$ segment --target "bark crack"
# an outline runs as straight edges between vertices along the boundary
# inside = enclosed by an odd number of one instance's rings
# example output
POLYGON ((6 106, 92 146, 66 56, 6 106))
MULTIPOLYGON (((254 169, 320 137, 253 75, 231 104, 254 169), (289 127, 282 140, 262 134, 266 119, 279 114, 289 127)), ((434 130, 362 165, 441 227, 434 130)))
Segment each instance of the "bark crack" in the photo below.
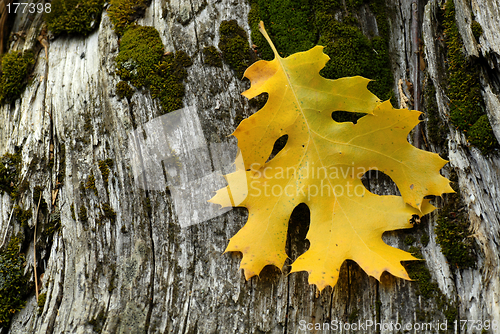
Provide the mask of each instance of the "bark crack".
MULTIPOLYGON (((379 281, 376 281, 376 299, 375 303, 376 305, 375 309, 376 313, 376 323, 381 323, 381 304, 379 288, 379 281)), ((380 332, 380 326, 377 330, 376 328, 376 333, 379 334, 380 332)))
MULTIPOLYGON (((146 318, 145 329, 145 333, 148 333, 150 325, 153 307, 154 307, 154 288, 155 288, 154 284, 156 272, 155 248, 153 233, 153 224, 152 213, 148 211, 148 218, 149 234, 151 245, 151 252, 152 256, 151 261, 152 261, 150 281, 149 303, 149 307, 148 312, 146 318)), ((149 199, 149 194, 146 189, 146 199, 150 200, 149 199)))
POLYGON ((196 44, 199 49, 199 42, 198 35, 196 27, 196 14, 194 10, 193 3, 193 2, 194 1, 190 0, 190 4, 191 10, 193 17, 193 27, 195 35, 196 43, 196 44))
MULTIPOLYGON (((195 271, 196 251, 196 247, 193 247, 193 266, 192 264, 193 270, 193 276, 190 283, 188 293, 188 299, 187 310, 185 318, 183 324, 183 328, 182 332, 183 334, 187 333, 188 329, 188 319, 189 319, 191 303, 192 295, 194 280, 195 271)), ((190 239, 193 240, 192 236, 190 239)))
POLYGON ((64 240, 61 234, 60 240, 59 238, 62 259, 61 264, 62 268, 59 269, 60 275, 60 281, 58 282, 59 286, 59 292, 56 298, 56 301, 54 306, 54 310, 47 321, 48 325, 47 326, 47 334, 54 334, 54 324, 57 317, 59 313, 59 308, 61 304, 63 297, 64 286, 63 281, 64 283, 65 263, 66 263, 65 258, 66 254, 65 253, 64 240))
POLYGON ((405 38, 407 35, 405 24, 404 25, 404 20, 405 16, 404 16, 402 8, 403 8, 403 5, 400 0, 399 2, 399 6, 398 6, 402 24, 401 23, 401 28, 403 31, 403 35, 402 33, 403 39, 403 44, 405 59, 404 58, 406 65, 405 67, 407 68, 408 61, 407 57, 408 55, 406 43, 406 38, 405 38))
POLYGON ((351 276, 350 265, 349 261, 346 262, 347 280, 347 295, 345 307, 345 315, 344 315, 346 322, 349 318, 349 310, 351 298, 351 276))
POLYGON ((284 332, 282 333, 287 334, 288 332, 288 325, 289 313, 290 295, 290 275, 286 275, 287 283, 286 303, 285 317, 284 332))

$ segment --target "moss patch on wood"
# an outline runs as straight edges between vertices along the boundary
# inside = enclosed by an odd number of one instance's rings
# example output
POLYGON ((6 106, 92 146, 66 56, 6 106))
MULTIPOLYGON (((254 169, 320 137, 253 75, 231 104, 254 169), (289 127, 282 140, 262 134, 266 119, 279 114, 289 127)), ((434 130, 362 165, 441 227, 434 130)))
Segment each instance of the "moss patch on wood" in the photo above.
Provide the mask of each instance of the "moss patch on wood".
MULTIPOLYGON (((457 308, 454 302, 448 299, 439 288, 438 284, 432 279, 432 276, 424 261, 411 261, 404 264, 404 265, 411 279, 415 281, 417 285, 417 289, 416 294, 423 297, 425 303, 429 303, 433 300, 435 303, 435 309, 441 312, 450 324, 457 318, 457 308)), ((418 259, 424 259, 420 247, 411 246, 408 251, 418 259)), ((419 320, 423 321, 428 320, 425 314, 418 310, 416 310, 419 320)))
POLYGON ((258 51, 263 59, 270 60, 274 58, 273 53, 266 40, 259 31, 258 25, 261 20, 265 23, 266 29, 268 33, 271 37, 281 57, 286 57, 296 52, 305 51, 313 47, 316 43, 318 39, 318 30, 316 26, 315 12, 317 8, 325 3, 335 3, 335 1, 289 0, 266 1, 264 0, 250 0, 251 8, 248 19, 252 31, 251 36, 253 43, 258 46, 258 51))
POLYGON ((19 253, 20 247, 22 241, 20 237, 16 237, 11 239, 5 250, 0 253, 0 327, 8 328, 13 315, 24 307, 26 303, 24 299, 27 293, 27 279, 24 275, 25 259, 24 255, 19 253))
POLYGON ((86 183, 85 184, 85 189, 89 190, 89 189, 93 191, 96 197, 98 197, 98 191, 96 187, 95 181, 95 177, 93 171, 91 171, 91 173, 88 178, 86 183))
POLYGON ((110 0, 110 6, 107 10, 107 12, 112 23, 113 23, 115 32, 120 35, 123 35, 126 30, 133 22, 139 18, 143 17, 145 12, 147 8, 150 4, 152 0, 110 0))
POLYGON ((102 222, 105 218, 108 219, 113 225, 116 221, 116 213, 109 203, 105 203, 101 205, 101 208, 103 213, 101 213, 98 219, 98 223, 102 223, 102 222))
POLYGON ((49 214, 49 218, 46 224, 43 225, 43 230, 42 235, 45 236, 49 237, 50 241, 52 240, 52 237, 55 232, 60 230, 61 226, 61 215, 60 211, 56 210, 55 211, 49 214))
POLYGON ((153 78, 151 85, 152 98, 158 98, 165 113, 177 110, 183 107, 183 103, 182 100, 185 94, 185 88, 183 82, 187 77, 187 73, 186 68, 192 65, 192 62, 189 56, 183 51, 179 51, 165 55, 162 61, 156 66, 155 66, 153 78))
POLYGON ((192 65, 191 59, 185 52, 181 51, 175 53, 168 53, 164 54, 164 48, 158 32, 155 28, 151 27, 132 26, 126 31, 121 40, 120 47, 120 51, 116 59, 117 74, 125 81, 129 81, 133 85, 138 88, 144 87, 150 89, 152 98, 159 98, 164 113, 169 112, 182 108, 182 99, 185 93, 183 81, 187 76, 187 71, 184 69, 192 65))
POLYGON ((87 212, 87 208, 83 205, 81 205, 78 216, 79 220, 83 223, 87 222, 88 218, 87 212))
POLYGON ((436 237, 436 241, 440 246, 443 254, 447 259, 452 268, 464 269, 474 267, 477 261, 474 247, 466 211, 464 206, 461 202, 460 197, 460 193, 447 194, 447 203, 441 211, 437 219, 437 225, 435 229, 436 237))
POLYGON ((4 55, 1 59, 0 86, 0 103, 10 103, 19 98, 27 85, 29 80, 29 76, 35 62, 33 52, 11 52, 4 55))
POLYGON ((14 215, 16 219, 23 229, 29 228, 28 227, 28 223, 31 218, 32 218, 32 214, 31 209, 24 210, 18 205, 17 204, 14 208, 14 215))
POLYGON ((45 215, 48 211, 48 207, 47 203, 43 197, 43 192, 44 188, 40 186, 35 186, 33 192, 33 204, 34 202, 37 207, 39 202, 40 203, 39 208, 39 212, 40 212, 45 215))
POLYGON ((106 159, 104 160, 99 160, 98 162, 98 166, 102 176, 105 187, 106 188, 108 187, 110 171, 111 168, 113 168, 114 162, 112 159, 106 159))
POLYGON ((146 87, 150 85, 151 78, 153 67, 161 61, 164 49, 163 45, 158 32, 154 27, 148 27, 136 26, 128 29, 121 39, 120 44, 120 50, 116 60, 117 73, 123 80, 127 80, 137 88, 146 87))
POLYGON ((446 141, 448 134, 448 128, 444 122, 440 119, 436 97, 436 91, 434 86, 432 80, 428 79, 425 86, 424 91, 424 97, 423 101, 426 112, 427 118, 426 124, 428 137, 431 143, 441 148, 446 149, 446 141))
POLYGON ((43 293, 39 295, 37 303, 38 307, 38 315, 40 315, 44 312, 43 311, 45 305, 47 294, 45 293, 43 293))
POLYGON ((455 21, 455 8, 452 0, 447 0, 444 15, 443 24, 447 49, 447 75, 447 94, 450 100, 450 119, 456 128, 464 132, 469 142, 473 145, 480 149, 483 154, 490 153, 495 149, 499 148, 499 144, 494 135, 492 129, 485 112, 485 105, 481 93, 481 86, 479 78, 480 67, 476 62, 464 56, 463 43, 458 28, 455 21))
POLYGON ((471 30, 473 34, 474 38, 475 36, 476 41, 479 41, 479 37, 483 34, 483 30, 482 27, 479 22, 478 22, 474 20, 471 23, 471 30))
POLYGON ((231 20, 227 21, 222 21, 219 28, 220 38, 218 47, 221 50, 223 59, 236 73, 239 78, 243 77, 244 72, 251 62, 251 52, 248 43, 248 37, 244 29, 238 25, 236 20, 231 20))
MULTIPOLYGON (((411 279, 415 280, 418 285, 417 291, 417 295, 420 295, 427 299, 433 296, 434 293, 439 289, 437 283, 433 282, 432 277, 424 261, 411 261, 405 266, 411 279)), ((423 260, 424 258, 419 247, 412 246, 408 249, 410 253, 417 258, 423 260)))
POLYGON ((116 88, 116 93, 120 99, 127 98, 129 101, 133 95, 134 91, 132 87, 125 81, 121 81, 117 83, 116 88))
POLYGON ((99 24, 104 3, 104 0, 53 0, 51 3, 51 12, 46 14, 45 17, 49 30, 53 32, 56 35, 60 34, 83 35, 85 36, 91 33, 99 24))
POLYGON ((21 160, 20 151, 13 154, 9 153, 4 154, 0 159, 0 189, 1 193, 6 192, 12 196, 10 197, 15 197, 17 190, 17 184, 19 181, 19 172, 21 160))
POLYGON ((208 46, 203 49, 203 53, 204 63, 210 66, 222 68, 222 60, 221 55, 217 49, 213 46, 208 46))

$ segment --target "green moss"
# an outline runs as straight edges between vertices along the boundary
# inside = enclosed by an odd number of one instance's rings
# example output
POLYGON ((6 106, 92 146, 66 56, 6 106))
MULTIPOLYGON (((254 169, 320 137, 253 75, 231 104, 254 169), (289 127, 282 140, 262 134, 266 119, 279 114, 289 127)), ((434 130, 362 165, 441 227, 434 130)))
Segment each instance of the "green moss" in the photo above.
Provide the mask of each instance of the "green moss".
MULTIPOLYGON (((445 316, 449 323, 451 323, 456 319, 457 313, 457 308, 454 302, 449 300, 441 291, 437 283, 433 281, 431 274, 424 261, 411 261, 404 264, 411 279, 416 281, 417 287, 416 293, 429 302, 433 299, 435 303, 434 309, 439 310, 445 316)), ((420 247, 411 246, 409 250, 414 256, 420 259, 423 259, 420 247)), ((417 314, 420 314, 419 319, 423 321, 428 317, 417 309, 417 314)))
POLYGON ((89 133, 92 132, 93 129, 92 124, 92 120, 89 114, 88 115, 87 113, 83 115, 84 121, 84 128, 85 132, 89 133))
POLYGON ((37 301, 38 309, 38 315, 41 315, 43 311, 45 305, 46 299, 46 293, 43 293, 38 296, 38 303, 37 301))
POLYGON ((145 86, 149 86, 152 73, 155 65, 159 63, 162 58, 164 48, 158 32, 154 27, 134 26, 127 30, 121 39, 120 44, 120 50, 116 60, 117 74, 124 80, 130 81, 134 86, 139 88, 145 86))
POLYGON ((116 220, 116 213, 113 209, 109 204, 110 203, 105 203, 101 205, 101 207, 104 213, 104 217, 105 217, 110 220, 110 222, 114 224, 116 220))
POLYGON ((428 244, 430 240, 429 236, 427 234, 423 234, 420 239, 420 241, 422 245, 422 246, 426 247, 428 244))
POLYGON ((88 218, 87 212, 87 208, 83 205, 81 205, 78 217, 81 222, 87 222, 88 218))
MULTIPOLYGON (((405 265, 406 268, 411 279, 416 281, 418 285, 417 291, 417 295, 420 295, 427 299, 431 298, 435 293, 439 289, 437 283, 433 282, 430 272, 426 266, 424 261, 411 261, 405 265)), ((412 246, 409 250, 410 253, 417 258, 423 259, 423 257, 420 248, 412 246)))
POLYGON ((326 64, 324 68, 320 73, 327 78, 334 79, 359 75, 374 80, 370 82, 368 88, 376 95, 383 100, 387 100, 393 98, 393 94, 392 89, 393 79, 390 67, 387 43, 387 39, 382 36, 375 36, 370 39, 363 34, 356 21, 337 22, 332 14, 322 12, 317 14, 322 19, 322 23, 319 27, 321 35, 318 44, 326 46, 324 52, 330 57, 330 61, 326 64))
POLYGON ((26 302, 23 300, 27 293, 27 279, 24 275, 25 259, 24 255, 19 253, 19 249, 22 242, 20 238, 16 237, 11 239, 11 240, 4 251, 0 252, 0 328, 8 328, 13 315, 24 307, 26 302))
POLYGON ((476 41, 478 41, 480 36, 483 34, 483 30, 482 27, 478 21, 473 20, 471 24, 471 28, 474 38, 475 36, 476 41))
POLYGON ((110 169, 113 168, 114 164, 114 160, 109 158, 108 158, 104 160, 104 162, 110 169))
POLYGON ((217 49, 214 46, 204 47, 203 52, 204 64, 211 66, 222 68, 222 59, 220 54, 217 49))
POLYGON ((48 220, 46 224, 44 224, 43 229, 42 235, 47 236, 52 236, 56 231, 60 230, 61 224, 61 216, 60 211, 56 210, 50 214, 48 220))
POLYGON ((494 134, 490 123, 487 115, 483 114, 469 129, 468 133, 468 139, 470 143, 479 148, 484 153, 490 152, 494 148, 498 148, 498 142, 494 134))
POLYGON ((229 21, 222 21, 219 28, 220 38, 218 46, 222 53, 223 60, 234 70, 239 78, 242 78, 245 70, 250 65, 251 55, 248 43, 248 37, 245 31, 237 24, 236 20, 231 20, 229 21))
POLYGON ((275 1, 255 0, 251 0, 251 10, 248 18, 249 24, 252 30, 251 37, 254 44, 257 45, 259 53, 263 59, 270 60, 274 58, 273 52, 268 45, 267 42, 259 31, 258 25, 261 20, 265 23, 266 29, 281 56, 285 57, 297 52, 305 51, 311 48, 316 44, 318 37, 318 30, 315 24, 315 9, 322 5, 322 3, 328 1, 298 0, 279 0, 275 1))
POLYGON ((33 191, 33 204, 34 202, 37 207, 39 202, 40 203, 39 207, 39 211, 44 214, 46 214, 48 211, 48 207, 47 203, 43 197, 42 195, 44 190, 43 187, 39 186, 35 186, 34 190, 33 191))
POLYGON ((85 36, 91 33, 95 28, 99 26, 100 19, 104 3, 104 0, 53 0, 51 3, 51 12, 46 14, 45 18, 49 29, 56 35, 65 33, 85 36))
POLYGON ((439 147, 444 148, 446 143, 446 139, 448 134, 448 128, 441 119, 439 115, 438 107, 436 97, 436 92, 432 80, 428 80, 426 85, 424 89, 424 101, 423 101, 427 116, 427 131, 429 140, 435 145, 439 147))
POLYGON ((21 159, 19 151, 13 154, 9 153, 4 154, 0 159, 0 191, 9 193, 13 198, 17 191, 16 186, 19 180, 19 174, 21 159))
POLYGON ((11 103, 20 97, 29 81, 29 76, 35 62, 34 57, 32 52, 27 52, 23 53, 19 52, 10 52, 2 57, 1 61, 0 84, 0 103, 11 103))
POLYGON ((26 210, 24 210, 18 205, 16 205, 14 209, 14 215, 20 224, 23 229, 28 228, 28 223, 29 221, 32 217, 32 213, 30 209, 26 210))
POLYGON ((98 166, 100 171, 106 188, 107 188, 109 180, 109 178, 110 170, 108 164, 103 160, 99 160, 98 162, 98 166))
POLYGON ((107 10, 110 19, 114 26, 115 32, 121 36, 126 30, 133 22, 139 18, 144 16, 145 11, 149 5, 151 1, 149 0, 110 0, 110 6, 107 10))
POLYGON ((19 185, 11 195, 13 199, 17 199, 19 196, 20 195, 25 193, 29 188, 29 183, 27 180, 23 180, 20 185, 19 185))
POLYGON ((444 15, 443 25, 446 37, 448 74, 447 83, 447 94, 450 101, 450 119, 455 126, 466 134, 468 141, 480 149, 484 155, 499 147, 498 143, 493 133, 488 121, 484 116, 484 103, 481 93, 481 86, 479 78, 480 68, 477 63, 466 58, 463 49, 463 45, 459 31, 455 21, 455 8, 452 0, 446 1, 446 9, 444 15), (481 122, 476 126, 474 125, 478 122, 481 122))
POLYGON ((89 176, 85 185, 85 189, 89 189, 93 190, 94 193, 97 198, 98 196, 98 191, 95 184, 95 177, 93 171, 91 171, 91 173, 89 176))
POLYGON ((181 67, 175 70, 179 71, 183 71, 182 67, 189 67, 193 64, 191 59, 187 54, 186 52, 182 51, 178 51, 175 55, 175 62, 181 67))
POLYGON ((187 72, 184 68, 192 65, 191 59, 185 52, 179 51, 174 54, 170 53, 164 54, 164 49, 158 31, 152 27, 148 27, 132 26, 126 31, 121 40, 120 51, 116 59, 117 73, 123 80, 128 81, 138 88, 143 87, 150 89, 152 97, 159 99, 164 112, 170 112, 178 109, 182 107, 182 99, 185 93, 183 81, 187 76, 187 72))
POLYGON ((441 211, 437 219, 437 225, 435 229, 437 243, 441 246, 442 253, 443 253, 452 267, 461 269, 475 267, 476 259, 474 253, 473 241, 469 227, 469 223, 463 205, 460 200, 460 193, 446 195, 447 203, 441 211))
POLYGON ((182 99, 185 94, 185 89, 182 81, 187 77, 187 72, 185 68, 191 66, 192 62, 189 56, 184 51, 179 51, 174 54, 172 53, 165 55, 164 59, 159 64, 155 66, 154 75, 154 79, 151 84, 151 92, 153 98, 159 98, 162 107, 165 112, 170 112, 182 108, 182 99))
POLYGON ((116 88, 116 92, 119 98, 121 99, 126 98, 129 100, 130 100, 134 92, 133 88, 125 81, 121 81, 117 83, 116 88))
POLYGON ((409 235, 405 237, 404 241, 405 245, 412 245, 415 241, 415 237, 414 237, 410 235, 409 235))

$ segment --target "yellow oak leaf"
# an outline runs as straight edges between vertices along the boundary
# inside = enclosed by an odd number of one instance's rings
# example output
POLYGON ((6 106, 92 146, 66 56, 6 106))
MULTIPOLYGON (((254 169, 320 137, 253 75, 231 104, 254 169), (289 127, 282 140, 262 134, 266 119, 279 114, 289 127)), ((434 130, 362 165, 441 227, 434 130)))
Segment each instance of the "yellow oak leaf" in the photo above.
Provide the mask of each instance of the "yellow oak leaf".
POLYGON ((336 284, 342 263, 348 259, 356 261, 367 274, 379 279, 384 271, 405 279, 410 279, 400 261, 417 260, 411 254, 387 245, 382 240, 383 232, 413 227, 409 221, 413 215, 423 216, 435 209, 424 196, 453 192, 447 179, 438 172, 447 163, 436 154, 414 148, 407 140, 408 133, 419 123, 420 112, 406 109, 394 109, 389 101, 382 102, 367 89, 368 79, 355 77, 332 80, 321 77, 319 73, 329 59, 321 45, 285 58, 280 57, 261 23, 260 29, 274 51, 275 59, 271 61, 260 60, 246 70, 245 75, 251 82, 251 88, 242 94, 250 99, 265 92, 269 94, 268 101, 263 108, 240 124, 233 134, 238 140, 239 153, 235 172, 225 176, 229 186, 220 190, 210 201, 226 207, 239 206, 248 208, 248 220, 244 227, 231 239, 226 251, 237 251, 243 254, 241 263, 246 279, 259 274, 265 265, 274 265, 281 269, 286 259, 285 246, 289 219, 294 207, 305 202, 311 213, 308 237, 310 248, 292 263, 291 272, 308 271, 310 284, 316 284, 320 290, 336 284), (401 196, 382 196, 371 193, 363 185, 361 179, 368 170, 377 170, 389 175, 398 187, 401 196), (366 113, 357 123, 333 121, 331 114, 336 111, 366 113), (289 135, 286 145, 276 156, 269 160, 275 141, 283 135, 289 135))

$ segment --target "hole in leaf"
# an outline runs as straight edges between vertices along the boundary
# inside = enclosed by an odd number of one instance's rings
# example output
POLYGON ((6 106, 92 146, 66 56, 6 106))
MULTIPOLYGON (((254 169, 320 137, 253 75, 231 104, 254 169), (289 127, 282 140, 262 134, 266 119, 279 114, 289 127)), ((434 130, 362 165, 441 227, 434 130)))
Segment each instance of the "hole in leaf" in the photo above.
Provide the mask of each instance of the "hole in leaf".
POLYGON ((266 103, 268 99, 269 95, 268 93, 263 93, 249 100, 249 103, 250 107, 257 109, 255 110, 260 110, 266 103))
POLYGON ((266 265, 259 274, 260 275, 253 277, 264 287, 270 287, 275 286, 280 283, 279 282, 280 278, 282 277, 282 273, 280 269, 273 265, 266 265))
POLYGON ((288 139, 288 135, 284 135, 282 136, 276 140, 272 151, 269 157, 266 162, 270 160, 276 156, 285 146, 287 142, 288 139))
POLYGON ((400 192, 397 186, 393 180, 386 174, 380 171, 376 170, 370 170, 364 174, 362 178, 362 182, 366 189, 372 193, 378 195, 392 195, 401 196, 400 192))
POLYGON ((355 125, 359 119, 366 115, 363 113, 356 113, 345 111, 339 110, 337 111, 332 112, 331 116, 333 120, 340 123, 347 122, 351 122, 355 125))
POLYGON ((290 217, 287 234, 286 248, 286 252, 292 262, 296 260, 302 254, 309 249, 310 244, 308 240, 306 240, 306 236, 309 229, 310 221, 310 211, 307 205, 303 203, 301 203, 294 209, 290 217))

